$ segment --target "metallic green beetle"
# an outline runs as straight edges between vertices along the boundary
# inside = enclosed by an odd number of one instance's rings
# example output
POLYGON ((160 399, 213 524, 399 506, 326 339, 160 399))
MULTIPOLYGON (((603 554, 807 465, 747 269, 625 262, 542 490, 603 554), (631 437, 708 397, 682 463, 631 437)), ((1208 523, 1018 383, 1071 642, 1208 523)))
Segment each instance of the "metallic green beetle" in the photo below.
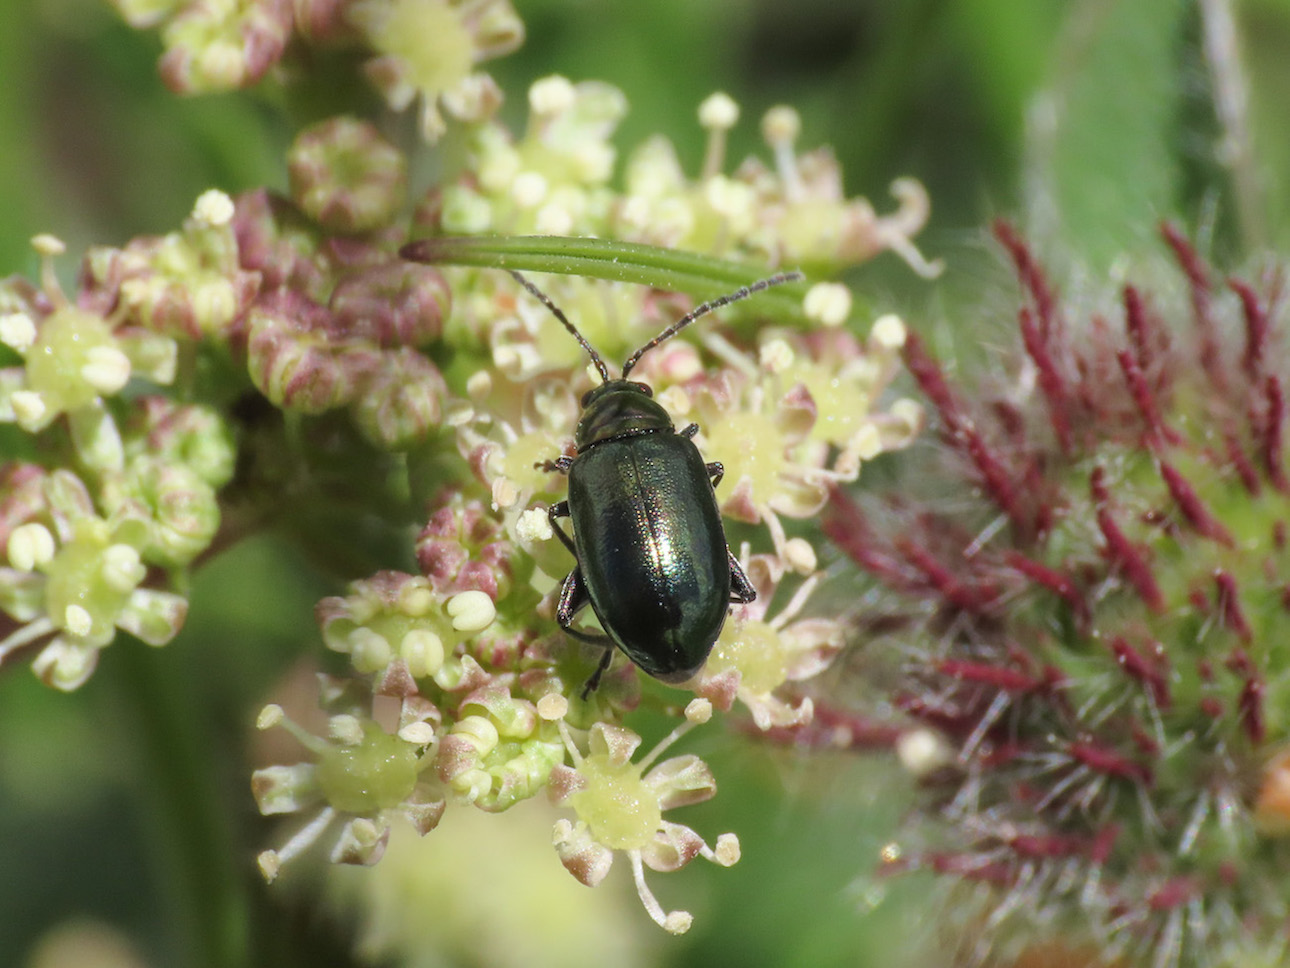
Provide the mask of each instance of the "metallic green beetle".
POLYGON ((643 355, 710 311, 769 287, 803 278, 798 272, 775 275, 695 308, 634 353, 623 365, 621 379, 611 379, 602 358, 550 299, 519 273, 511 274, 564 324, 590 356, 603 383, 584 394, 575 435, 576 456, 547 461, 542 467, 568 475, 568 497, 548 509, 552 528, 578 562, 563 582, 555 615, 561 627, 573 637, 605 646, 605 654, 583 691, 584 698, 597 685, 617 646, 641 669, 664 682, 679 683, 701 670, 724 624, 730 603, 750 603, 757 595, 727 543, 714 490, 724 474, 721 463, 704 461, 692 438, 699 426, 691 424, 679 431, 647 385, 626 378, 643 355), (572 626, 577 614, 590 603, 606 635, 590 633, 572 626), (572 539, 558 522, 567 516, 573 525, 572 539))

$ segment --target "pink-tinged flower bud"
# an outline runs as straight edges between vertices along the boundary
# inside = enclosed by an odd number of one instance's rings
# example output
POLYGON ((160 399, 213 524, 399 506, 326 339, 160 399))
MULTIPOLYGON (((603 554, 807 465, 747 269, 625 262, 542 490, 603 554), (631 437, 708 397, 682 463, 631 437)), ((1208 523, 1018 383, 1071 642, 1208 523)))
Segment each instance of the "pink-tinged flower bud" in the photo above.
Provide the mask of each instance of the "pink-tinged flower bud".
POLYGON ((261 299, 247 315, 247 362, 252 381, 276 405, 307 413, 319 413, 351 402, 380 365, 380 353, 373 347, 347 339, 338 332, 329 311, 292 292, 283 291, 261 299))
POLYGON ((300 763, 289 766, 272 766, 255 771, 252 780, 252 792, 260 812, 264 816, 291 813, 301 810, 318 795, 315 779, 315 766, 310 763, 300 763))
POLYGON ((297 33, 309 42, 317 44, 331 44, 354 43, 360 35, 346 18, 346 11, 350 0, 293 0, 294 16, 297 33))
POLYGON ((329 304, 337 326, 351 337, 370 340, 383 348, 404 347, 423 347, 439 338, 451 305, 451 292, 442 274, 435 268, 401 260, 368 268, 346 276, 336 285, 329 304))
MULTIPOLYGON (((236 234, 228 221, 212 222, 199 215, 188 218, 182 230, 162 236, 136 238, 121 248, 95 247, 86 254, 81 273, 85 304, 102 307, 102 311, 125 309, 125 322, 169 337, 197 340, 212 335, 224 335, 260 290, 261 276, 239 267, 236 234)), ((135 349, 153 374, 163 374, 167 361, 162 348, 143 344, 135 349)))
POLYGON ((223 0, 192 0, 167 25, 163 32, 163 41, 167 48, 159 63, 159 71, 164 82, 176 93, 186 94, 227 90, 254 85, 281 57, 292 28, 292 0, 258 0, 248 3, 228 3, 223 0))
POLYGON ((335 864, 373 866, 383 857, 389 838, 390 824, 383 816, 374 820, 363 817, 355 817, 346 823, 333 846, 329 860, 335 864))
POLYGON ((48 473, 38 465, 14 461, 8 461, 0 465, 0 548, 5 547, 13 530, 37 518, 47 506, 44 486, 48 473))
POLYGON ((263 189, 238 195, 232 226, 237 243, 239 264, 245 270, 256 273, 261 280, 263 291, 270 292, 284 288, 306 295, 318 302, 325 302, 330 295, 332 266, 327 256, 321 253, 318 228, 287 200, 263 189))
POLYGON ((342 233, 361 233, 388 225, 404 201, 406 192, 406 163, 401 152, 388 142, 371 123, 347 117, 336 117, 312 126, 299 134, 288 154, 288 170, 292 197, 302 210, 326 229, 342 233))
POLYGON ((478 589, 497 601, 505 597, 512 585, 512 562, 517 552, 496 517, 478 500, 466 501, 459 493, 451 496, 446 505, 434 511, 415 543, 419 567, 438 591, 450 592, 478 589))

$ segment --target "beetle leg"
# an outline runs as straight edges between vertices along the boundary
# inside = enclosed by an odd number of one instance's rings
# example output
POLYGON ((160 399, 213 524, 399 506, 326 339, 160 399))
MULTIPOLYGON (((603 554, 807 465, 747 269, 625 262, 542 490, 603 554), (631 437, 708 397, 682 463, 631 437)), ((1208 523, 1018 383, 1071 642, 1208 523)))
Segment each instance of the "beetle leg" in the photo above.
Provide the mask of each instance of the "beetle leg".
POLYGON ((699 425, 696 423, 691 423, 677 433, 681 436, 691 440, 699 430, 699 425))
POLYGON ((580 569, 575 568, 566 578, 562 586, 556 610, 557 622, 563 630, 572 637, 587 643, 612 647, 613 641, 608 635, 589 632, 574 628, 572 624, 578 613, 591 602, 581 575, 580 569))
POLYGON ((757 594, 755 589, 747 577, 737 559, 728 548, 728 553, 732 587, 730 600, 732 604, 747 604, 755 601, 757 594))
POLYGON ((720 462, 710 462, 706 464, 706 471, 710 477, 712 486, 714 490, 723 478, 724 474, 724 465, 720 462))
POLYGON ((612 648, 606 648, 604 653, 596 669, 592 675, 584 685, 580 698, 585 701, 590 693, 596 689, 604 673, 608 668, 612 660, 614 652, 612 648))
POLYGON ((572 628, 572 623, 577 614, 590 602, 579 568, 575 568, 568 574, 563 582, 556 610, 556 618, 561 628, 576 638, 580 638, 587 634, 572 628))
POLYGON ((574 638, 587 643, 601 646, 604 651, 596 669, 583 687, 581 697, 584 701, 590 693, 596 689, 603 674, 611 663, 613 656, 613 640, 606 635, 600 635, 573 628, 572 623, 578 612, 588 605, 590 600, 579 569, 575 569, 568 574, 563 584, 556 610, 557 621, 564 632, 574 638))
POLYGON ((548 518, 552 528, 556 535, 562 542, 573 556, 577 560, 577 552, 573 541, 561 526, 557 525, 557 518, 568 518, 570 513, 567 499, 551 505, 548 509, 548 518))
POLYGON ((549 473, 554 472, 567 473, 575 458, 563 454, 562 456, 554 460, 548 460, 534 463, 534 467, 545 471, 549 473))

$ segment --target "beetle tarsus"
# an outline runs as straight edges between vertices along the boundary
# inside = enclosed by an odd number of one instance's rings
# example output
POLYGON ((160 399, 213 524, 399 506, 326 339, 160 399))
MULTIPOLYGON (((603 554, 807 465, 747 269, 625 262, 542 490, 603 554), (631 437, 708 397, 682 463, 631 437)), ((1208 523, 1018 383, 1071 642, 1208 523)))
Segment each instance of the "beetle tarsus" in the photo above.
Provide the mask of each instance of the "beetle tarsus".
POLYGON ((708 462, 705 466, 714 490, 724 477, 724 465, 720 462, 708 462))
POLYGON ((597 688, 604 673, 608 669, 613 657, 613 647, 611 642, 606 649, 596 669, 584 685, 580 698, 585 701, 591 692, 597 688))
POLYGON ((549 473, 558 472, 566 475, 574 460, 572 456, 562 456, 554 460, 547 460, 533 463, 534 468, 543 470, 549 473))

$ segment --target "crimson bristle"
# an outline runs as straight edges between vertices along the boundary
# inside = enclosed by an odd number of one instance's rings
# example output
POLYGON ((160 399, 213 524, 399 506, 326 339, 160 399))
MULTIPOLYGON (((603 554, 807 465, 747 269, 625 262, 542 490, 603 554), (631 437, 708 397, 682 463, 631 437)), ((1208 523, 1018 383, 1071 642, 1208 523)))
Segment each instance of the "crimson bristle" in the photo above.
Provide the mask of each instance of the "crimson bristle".
POLYGON ((1209 511, 1193 487, 1176 468, 1162 460, 1159 464, 1159 469, 1172 497, 1187 521, 1198 533, 1230 548, 1234 541, 1228 531, 1209 511))
POLYGON ((1024 306, 1019 312, 1019 325, 1026 351, 1033 361, 1038 372, 1039 386, 1047 402, 1049 419, 1057 439, 1060 450, 1065 456, 1071 453, 1071 434, 1066 414, 1065 387, 1047 345, 1029 308, 1024 306))

